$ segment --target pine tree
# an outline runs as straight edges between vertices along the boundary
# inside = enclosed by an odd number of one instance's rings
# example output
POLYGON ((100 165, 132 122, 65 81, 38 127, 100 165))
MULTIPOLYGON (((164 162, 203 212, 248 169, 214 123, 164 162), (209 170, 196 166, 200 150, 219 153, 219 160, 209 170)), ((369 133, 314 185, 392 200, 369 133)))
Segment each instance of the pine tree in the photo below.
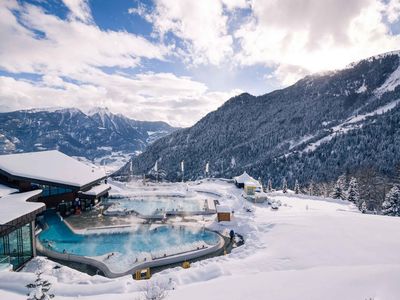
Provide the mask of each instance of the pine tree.
POLYGON ((343 175, 339 177, 334 187, 334 192, 333 190, 332 198, 337 199, 342 199, 342 200, 346 199, 344 191, 345 189, 345 178, 343 175))
POLYGON ((295 194, 299 194, 300 190, 300 187, 297 179, 295 180, 295 184, 294 188, 295 194))
POLYGON ((41 278, 42 272, 38 272, 36 275, 37 277, 34 283, 31 283, 25 286, 31 290, 28 295, 27 293, 28 299, 26 300, 49 300, 53 298, 54 298, 54 294, 50 294, 49 291, 51 287, 51 283, 48 281, 41 278))
POLYGON ((400 192, 399 188, 395 185, 389 192, 385 200, 382 204, 382 214, 386 215, 395 216, 399 214, 400 198, 400 192))
POLYGON ((361 205, 360 206, 360 210, 362 213, 366 213, 367 209, 367 206, 365 201, 362 201, 361 205))
POLYGON ((286 178, 284 178, 282 184, 282 189, 283 193, 287 193, 287 183, 286 178))
POLYGON ((272 192, 273 187, 272 186, 272 181, 270 178, 268 181, 268 192, 272 192))
POLYGON ((359 194, 358 183, 356 179, 357 178, 352 177, 349 184, 349 188, 347 194, 347 200, 355 204, 358 204, 360 199, 359 198, 359 194))

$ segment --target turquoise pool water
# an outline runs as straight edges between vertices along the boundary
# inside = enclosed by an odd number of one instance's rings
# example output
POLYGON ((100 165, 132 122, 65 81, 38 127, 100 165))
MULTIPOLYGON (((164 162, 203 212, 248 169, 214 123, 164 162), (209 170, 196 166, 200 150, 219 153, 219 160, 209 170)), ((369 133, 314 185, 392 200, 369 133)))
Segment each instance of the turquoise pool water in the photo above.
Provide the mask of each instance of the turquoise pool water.
POLYGON ((48 247, 53 250, 62 253, 65 251, 68 253, 83 256, 98 256, 113 252, 119 252, 123 254, 133 254, 166 251, 172 248, 176 250, 185 245, 204 242, 210 245, 214 245, 218 243, 220 238, 216 233, 208 231, 200 230, 195 231, 179 226, 174 227, 164 225, 151 230, 148 226, 142 225, 139 230, 132 232, 110 233, 91 234, 89 235, 76 234, 69 229, 56 213, 52 212, 46 212, 44 222, 48 224, 48 228, 42 231, 38 237, 44 247, 48 247))
POLYGON ((156 215, 167 212, 193 212, 204 211, 205 200, 193 199, 189 199, 174 197, 164 198, 166 199, 155 197, 147 197, 144 199, 130 198, 112 199, 108 199, 106 203, 114 205, 107 211, 111 212, 116 211, 121 212, 125 211, 127 212, 134 211, 144 216, 149 216, 156 215))

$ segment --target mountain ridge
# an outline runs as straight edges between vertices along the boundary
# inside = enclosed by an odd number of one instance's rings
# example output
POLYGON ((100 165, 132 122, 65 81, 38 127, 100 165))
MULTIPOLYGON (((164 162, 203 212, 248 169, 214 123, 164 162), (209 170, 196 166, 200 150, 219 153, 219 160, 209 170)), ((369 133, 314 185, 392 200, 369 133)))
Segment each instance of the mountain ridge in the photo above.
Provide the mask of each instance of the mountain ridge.
POLYGON ((107 109, 101 109, 88 114, 77 108, 37 108, 0 113, 0 153, 4 154, 9 153, 54 149, 58 149, 69 155, 85 157, 90 160, 109 155, 115 152, 122 152, 126 154, 132 154, 143 151, 147 146, 158 138, 170 133, 177 129, 164 122, 138 121, 119 114, 113 114, 107 109))
MULTIPOLYGON (((180 180, 179 162, 185 160, 185 175, 189 180, 204 175, 205 162, 210 162, 211 175, 229 177, 246 170, 265 181, 271 177, 276 185, 285 177, 291 182, 298 178, 302 182, 332 180, 344 172, 355 172, 356 168, 351 157, 347 157, 343 149, 332 149, 344 157, 342 164, 337 157, 330 174, 321 171, 331 159, 328 154, 321 152, 329 143, 330 147, 339 147, 336 143, 344 136, 355 131, 362 135, 367 134, 377 120, 389 116, 397 117, 398 104, 381 114, 371 115, 371 113, 400 98, 400 66, 399 51, 383 54, 360 61, 347 68, 321 74, 308 75, 289 87, 258 96, 245 93, 231 98, 215 111, 211 112, 191 127, 179 130, 149 146, 145 152, 133 160, 134 171, 139 174, 145 174, 151 171, 155 161, 159 161, 158 166, 165 171, 167 180, 180 180), (308 165, 309 155, 314 157, 319 166, 314 173, 308 165), (347 121, 360 115, 366 115, 362 120, 355 121, 351 124, 343 124, 347 121), (315 151, 303 151, 314 143, 315 151), (315 144, 325 137, 322 143, 315 144), (290 160, 287 166, 286 158, 290 160)), ((387 163, 379 166, 370 158, 365 155, 370 152, 376 155, 373 148, 366 148, 364 154, 356 154, 366 157, 359 163, 361 167, 373 167, 389 173, 387 163)), ((345 141, 349 150, 358 149, 354 139, 345 141)), ((400 133, 394 128, 391 137, 400 133)), ((399 157, 395 155, 393 159, 400 161, 399 157)), ((120 173, 126 172, 126 166, 120 173)), ((380 143, 379 139, 374 143, 380 143)))

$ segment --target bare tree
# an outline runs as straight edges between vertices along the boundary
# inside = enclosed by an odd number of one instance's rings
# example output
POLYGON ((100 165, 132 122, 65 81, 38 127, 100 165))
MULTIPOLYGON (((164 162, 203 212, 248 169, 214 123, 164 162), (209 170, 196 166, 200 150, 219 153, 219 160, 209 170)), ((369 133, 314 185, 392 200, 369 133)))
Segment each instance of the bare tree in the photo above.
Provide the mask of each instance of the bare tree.
POLYGON ((163 284, 159 282, 155 281, 149 281, 143 289, 141 296, 136 300, 160 300, 165 299, 168 295, 169 288, 168 288, 167 284, 163 284))

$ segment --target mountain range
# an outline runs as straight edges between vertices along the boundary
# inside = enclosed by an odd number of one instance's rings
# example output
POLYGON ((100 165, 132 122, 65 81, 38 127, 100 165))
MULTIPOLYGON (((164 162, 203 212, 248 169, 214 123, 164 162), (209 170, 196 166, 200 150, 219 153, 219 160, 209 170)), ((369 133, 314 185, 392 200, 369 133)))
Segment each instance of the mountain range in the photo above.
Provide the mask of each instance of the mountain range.
MULTIPOLYGON (((285 178, 291 186, 297 178, 300 183, 315 182, 328 182, 334 180, 343 173, 349 174, 358 172, 363 169, 372 169, 384 174, 393 175, 400 158, 400 61, 399 52, 392 52, 376 56, 351 64, 345 69, 307 76, 291 86, 259 96, 244 93, 230 99, 215 111, 211 112, 191 127, 178 130, 154 142, 140 155, 132 159, 134 173, 141 174, 152 172, 155 161, 168 180, 181 180, 181 162, 184 161, 185 169, 184 175, 186 179, 194 179, 204 175, 205 165, 209 162, 210 176, 230 177, 246 171, 265 182, 270 178, 276 186, 285 178)), ((119 171, 119 175, 128 172, 128 164, 119 171)))
POLYGON ((90 160, 103 157, 110 157, 113 153, 132 154, 142 152, 146 147, 157 139, 172 132, 176 129, 164 122, 155 122, 139 121, 128 118, 120 114, 113 114, 106 108, 97 108, 85 113, 77 108, 56 108, 54 109, 34 109, 0 113, 0 154, 57 149, 69 155, 83 157, 90 160))

